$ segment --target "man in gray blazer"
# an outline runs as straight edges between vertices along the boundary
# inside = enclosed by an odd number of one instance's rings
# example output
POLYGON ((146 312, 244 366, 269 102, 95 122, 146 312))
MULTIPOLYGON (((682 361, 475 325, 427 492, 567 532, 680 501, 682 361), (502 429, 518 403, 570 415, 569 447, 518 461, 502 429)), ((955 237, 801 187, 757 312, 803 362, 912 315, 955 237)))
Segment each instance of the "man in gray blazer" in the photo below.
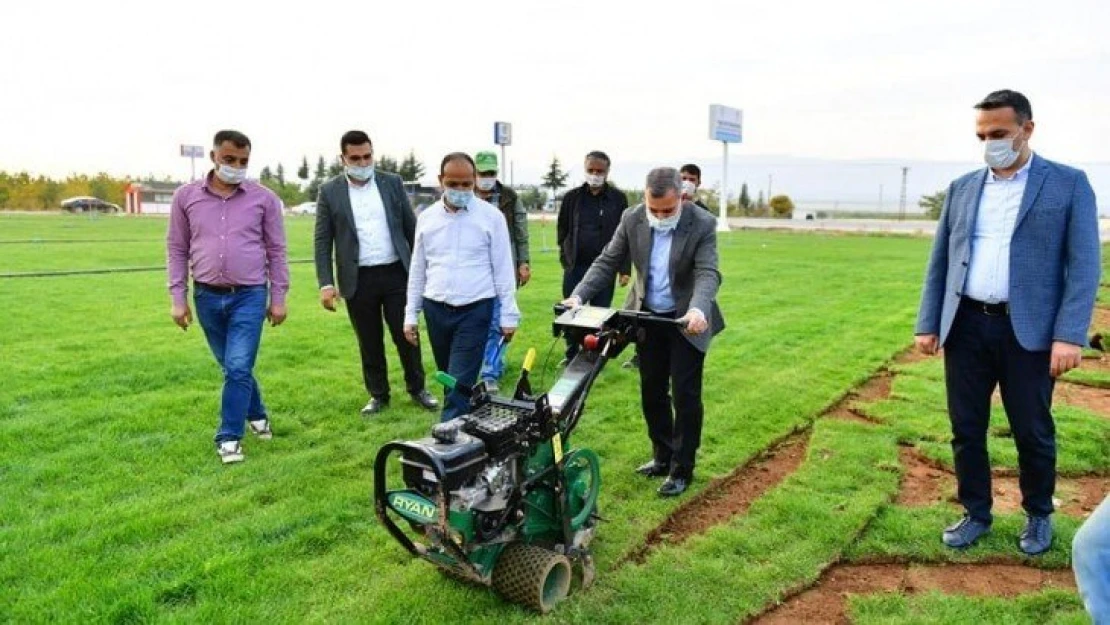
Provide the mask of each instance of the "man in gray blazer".
POLYGON ((643 204, 626 211, 614 235, 564 304, 573 308, 591 299, 596 293, 610 287, 622 266, 630 259, 636 274, 631 299, 625 303, 631 308, 678 320, 683 330, 677 326, 647 325, 643 340, 637 344, 640 366, 642 407, 653 449, 653 459, 636 470, 645 477, 668 477, 658 491, 661 496, 677 496, 685 491, 693 477, 695 457, 700 441, 704 411, 701 394, 704 360, 712 338, 726 327, 715 299, 721 282, 716 245, 716 218, 681 198, 682 181, 676 168, 656 168, 648 174, 643 204), (675 393, 672 408, 671 387, 675 393))
POLYGON ((399 176, 374 170, 372 142, 364 131, 348 131, 341 139, 341 153, 346 172, 325 182, 318 192, 315 231, 315 262, 322 306, 334 313, 338 294, 346 300, 348 314, 359 344, 364 384, 371 399, 361 411, 365 417, 379 412, 390 403, 390 392, 384 347, 383 317, 398 352, 404 373, 407 390, 414 401, 429 410, 437 408, 439 403, 426 389, 420 350, 404 339, 403 323, 408 273, 416 220, 399 176), (332 262, 333 247, 339 280, 337 291, 332 262))
POLYGON ((943 532, 943 542, 951 548, 967 548, 991 528, 991 474, 986 443, 993 390, 998 386, 1019 456, 1020 484, 1027 521, 1018 541, 1021 550, 1030 556, 1042 553, 1051 547, 1056 457, 1055 431, 1051 408, 1055 377, 1079 366, 1099 282, 1101 268, 1095 196, 1084 172, 1033 155, 1029 144, 1034 128, 1030 103, 1022 94, 1007 90, 991 93, 977 105, 977 137, 983 142, 986 167, 955 180, 948 189, 927 271, 915 332, 917 348, 929 355, 944 347, 946 389, 959 498, 967 514, 943 532))

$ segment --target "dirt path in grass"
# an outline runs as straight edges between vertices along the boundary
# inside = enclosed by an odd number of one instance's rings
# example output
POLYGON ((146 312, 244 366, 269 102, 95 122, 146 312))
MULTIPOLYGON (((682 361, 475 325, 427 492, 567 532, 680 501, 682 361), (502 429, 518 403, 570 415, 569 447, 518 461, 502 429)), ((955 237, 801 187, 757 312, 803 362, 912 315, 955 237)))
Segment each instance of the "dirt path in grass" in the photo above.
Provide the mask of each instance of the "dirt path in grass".
POLYGON ((659 544, 679 544, 691 536, 703 533, 711 527, 724 523, 734 516, 745 513, 753 502, 796 470, 805 458, 809 434, 808 430, 792 434, 728 475, 714 480, 699 494, 687 500, 670 514, 662 523, 648 534, 644 544, 628 556, 627 560, 639 563, 659 544))
MULTIPOLYGON (((680 544, 691 536, 703 533, 711 527, 725 523, 730 519, 746 512, 754 501, 780 483, 796 470, 805 459, 809 430, 789 435, 728 475, 714 480, 701 493, 687 500, 670 514, 662 523, 648 534, 643 545, 629 554, 624 560, 640 563, 660 544, 680 544)), ((893 375, 888 367, 884 367, 865 382, 851 390, 820 416, 874 424, 855 408, 860 403, 876 401, 889 397, 893 375)), ((911 350, 901 353, 894 362, 904 364, 920 361, 923 357, 911 350)))
MULTIPOLYGON (((956 503, 956 479, 952 472, 930 461, 912 448, 902 447, 900 452, 904 473, 901 489, 895 503, 906 507, 925 507, 941 502, 956 503)), ((1054 502, 1059 513, 1080 518, 1088 516, 1110 491, 1110 478, 1095 476, 1074 478, 1058 477, 1054 502)), ((1004 514, 1021 512, 1021 495, 1017 476, 996 474, 991 477, 995 512, 1004 514)))
POLYGON ((853 594, 898 593, 913 594, 934 591, 959 595, 1012 597, 1049 588, 1075 589, 1074 577, 1070 570, 1044 570, 1018 565, 993 564, 981 565, 954 565, 837 565, 826 571, 814 586, 749 622, 761 625, 835 623, 850 623, 847 612, 847 597, 853 594))

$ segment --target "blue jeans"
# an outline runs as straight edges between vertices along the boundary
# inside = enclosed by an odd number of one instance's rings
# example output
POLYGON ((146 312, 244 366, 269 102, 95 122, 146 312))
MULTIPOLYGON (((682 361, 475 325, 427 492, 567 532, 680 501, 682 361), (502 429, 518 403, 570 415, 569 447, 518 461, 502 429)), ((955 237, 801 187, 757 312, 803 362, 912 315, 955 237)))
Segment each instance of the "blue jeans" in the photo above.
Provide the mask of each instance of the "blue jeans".
POLYGON ((1085 606, 1095 625, 1110 625, 1110 497, 1106 497, 1080 528, 1073 539, 1072 550, 1073 567, 1079 590, 1085 606))
MULTIPOLYGON (((451 306, 431 300, 424 299, 424 311, 428 334, 437 368, 455 378, 459 386, 471 387, 476 383, 482 364, 483 352, 494 306, 494 299, 485 299, 459 307, 451 306)), ((440 421, 445 421, 469 413, 469 398, 456 390, 446 393, 440 421)))
POLYGON ((501 344, 502 336, 500 318, 500 311, 501 307, 499 298, 494 298, 493 311, 491 316, 481 372, 481 379, 497 382, 502 377, 505 367, 505 356, 509 347, 509 343, 501 344))
POLYGON ((253 373, 267 307, 268 294, 266 286, 244 287, 232 293, 218 293, 198 285, 195 290, 194 299, 198 319, 212 352, 223 371, 224 379, 221 403, 221 422, 215 438, 216 443, 243 438, 247 420, 265 419, 267 414, 261 398, 259 387, 253 373))

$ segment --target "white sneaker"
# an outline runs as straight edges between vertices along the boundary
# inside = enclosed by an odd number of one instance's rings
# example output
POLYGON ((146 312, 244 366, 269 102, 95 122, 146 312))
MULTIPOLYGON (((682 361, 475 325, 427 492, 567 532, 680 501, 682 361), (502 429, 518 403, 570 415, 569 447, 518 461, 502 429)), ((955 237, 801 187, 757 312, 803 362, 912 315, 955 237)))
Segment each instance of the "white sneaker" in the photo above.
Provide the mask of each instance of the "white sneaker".
POLYGON ((217 444, 217 453, 224 464, 235 463, 243 461, 245 457, 241 447, 239 441, 230 440, 217 444))
POLYGON ((262 440, 269 440, 273 436, 268 418, 258 419, 259 420, 248 421, 249 429, 262 440))

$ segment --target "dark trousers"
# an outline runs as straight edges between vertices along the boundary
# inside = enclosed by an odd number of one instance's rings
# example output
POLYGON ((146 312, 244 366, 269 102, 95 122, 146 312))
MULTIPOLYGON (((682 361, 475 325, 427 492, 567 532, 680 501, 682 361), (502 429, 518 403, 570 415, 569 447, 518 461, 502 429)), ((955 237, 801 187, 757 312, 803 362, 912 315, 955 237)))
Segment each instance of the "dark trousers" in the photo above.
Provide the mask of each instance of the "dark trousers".
MULTIPOLYGON (((424 313, 429 338, 436 363, 438 369, 451 375, 460 386, 472 387, 476 382, 482 365, 487 334, 494 308, 494 299, 490 298, 457 307, 424 298, 424 313)), ((440 421, 446 421, 468 413, 470 400, 456 389, 446 393, 440 421)))
POLYGON ((423 365, 419 348, 408 343, 403 334, 404 310, 406 304, 407 276, 403 266, 399 261, 393 264, 359 268, 358 283, 355 295, 347 301, 347 311, 358 341, 365 387, 371 396, 386 401, 391 397, 383 339, 384 335, 383 321, 388 328, 403 368, 407 391, 411 394, 425 389, 423 365))
POLYGON ((992 395, 998 385, 1013 437, 1018 451, 1023 508, 1030 515, 1052 514, 1056 472, 1055 429, 1051 409, 1054 381, 1050 374, 1050 352, 1028 352, 1017 342, 1009 316, 989 315, 962 303, 944 347, 945 372, 948 407, 953 435, 952 445, 958 484, 958 497, 969 515, 985 522, 991 522, 992 492, 987 441, 992 395))
MULTIPOLYGON (((564 270, 563 281, 563 297, 568 298, 587 273, 592 263, 580 264, 564 270)), ((581 303, 585 305, 589 305, 601 307, 610 307, 614 296, 615 282, 609 285, 589 300, 581 303)), ((580 347, 577 343, 572 343, 568 337, 566 355, 568 361, 573 359, 578 352, 580 347)))
MULTIPOLYGON (((700 443, 704 414, 701 392, 705 354, 697 349, 673 326, 646 323, 644 339, 637 345, 640 367, 642 408, 653 449, 654 458, 657 462, 671 465, 671 476, 689 478, 693 475, 696 453, 700 443)), ((675 316, 672 312, 661 316, 675 316)))

